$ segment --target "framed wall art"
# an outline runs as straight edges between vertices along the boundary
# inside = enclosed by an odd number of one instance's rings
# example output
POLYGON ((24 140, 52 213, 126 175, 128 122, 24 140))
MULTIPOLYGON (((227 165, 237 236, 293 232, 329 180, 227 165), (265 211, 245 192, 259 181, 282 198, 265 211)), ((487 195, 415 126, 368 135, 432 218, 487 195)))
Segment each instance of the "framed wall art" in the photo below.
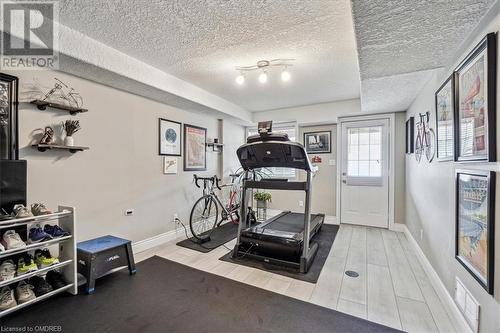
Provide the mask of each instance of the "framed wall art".
POLYGON ((454 80, 452 74, 440 87, 435 94, 436 128, 437 146, 436 152, 438 161, 449 161, 454 159, 455 152, 454 147, 454 80))
POLYGON ((481 285, 488 293, 493 294, 494 254, 494 226, 495 186, 495 172, 490 171, 468 170, 456 170, 456 224, 455 257, 466 269, 481 285))
POLYGON ((178 162, 177 157, 173 156, 164 156, 163 165, 163 173, 166 174, 177 174, 178 170, 178 162))
POLYGON ((413 154, 414 152, 414 132, 415 126, 414 117, 410 117, 406 122, 406 154, 413 154))
POLYGON ((490 33, 481 41, 457 68, 454 73, 455 87, 455 129, 456 161, 487 161, 492 162, 496 161, 496 74, 496 63, 497 45, 495 33, 490 33))
POLYGON ((18 160, 18 81, 17 77, 1 73, 0 74, 0 160, 18 160))
POLYGON ((206 143, 207 129, 202 127, 195 126, 187 124, 184 124, 184 171, 206 171, 206 143))
POLYGON ((308 132, 304 133, 304 145, 307 153, 312 154, 331 153, 331 131, 320 131, 316 132, 308 132))
POLYGON ((181 123, 179 122, 169 120, 161 118, 159 120, 159 155, 174 156, 181 156, 181 123))

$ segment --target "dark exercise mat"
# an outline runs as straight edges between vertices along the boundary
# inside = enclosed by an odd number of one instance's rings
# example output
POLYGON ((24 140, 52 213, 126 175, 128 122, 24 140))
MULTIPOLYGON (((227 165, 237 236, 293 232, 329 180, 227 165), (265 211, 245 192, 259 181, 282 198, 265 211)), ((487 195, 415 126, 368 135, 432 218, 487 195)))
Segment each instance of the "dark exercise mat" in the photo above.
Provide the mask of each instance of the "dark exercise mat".
POLYGON ((257 332, 396 332, 396 330, 333 310, 302 301, 192 268, 158 257, 153 257, 137 264, 137 275, 130 276, 127 270, 122 270, 97 280, 96 293, 92 295, 64 296, 51 298, 42 303, 33 305, 1 319, 0 325, 4 331, 10 331, 48 326, 64 333, 95 332, 257 332))
POLYGON ((314 283, 318 281, 319 276, 328 256, 333 243, 338 231, 339 227, 338 225, 323 224, 321 231, 314 236, 312 240, 318 244, 318 250, 309 271, 305 274, 300 273, 292 268, 288 268, 247 258, 243 257, 235 259, 231 258, 232 251, 220 258, 220 260, 255 268, 303 281, 314 283))
POLYGON ((187 248, 195 250, 203 253, 207 253, 216 248, 228 242, 237 237, 238 225, 229 222, 220 226, 214 230, 210 237, 211 238, 208 242, 201 244, 196 243, 194 238, 186 239, 176 243, 176 245, 187 248))

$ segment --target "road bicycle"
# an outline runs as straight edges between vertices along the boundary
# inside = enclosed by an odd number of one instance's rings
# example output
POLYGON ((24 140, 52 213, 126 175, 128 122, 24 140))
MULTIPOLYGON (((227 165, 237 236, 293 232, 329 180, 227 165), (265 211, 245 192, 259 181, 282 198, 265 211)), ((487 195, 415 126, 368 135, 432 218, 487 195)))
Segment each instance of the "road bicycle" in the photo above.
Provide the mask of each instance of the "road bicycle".
POLYGON ((72 107, 79 108, 83 106, 83 99, 79 93, 75 92, 74 88, 70 87, 60 80, 55 77, 56 82, 51 90, 45 94, 42 100, 45 101, 53 99, 57 100, 61 100, 67 103, 72 107), (64 89, 70 90, 66 93, 65 93, 64 89))
POLYGON ((416 125, 417 129, 417 134, 415 148, 415 158, 419 163, 424 153, 429 163, 433 160, 435 152, 435 133, 433 129, 429 125, 430 112, 428 110, 425 114, 419 113, 419 121, 416 125))

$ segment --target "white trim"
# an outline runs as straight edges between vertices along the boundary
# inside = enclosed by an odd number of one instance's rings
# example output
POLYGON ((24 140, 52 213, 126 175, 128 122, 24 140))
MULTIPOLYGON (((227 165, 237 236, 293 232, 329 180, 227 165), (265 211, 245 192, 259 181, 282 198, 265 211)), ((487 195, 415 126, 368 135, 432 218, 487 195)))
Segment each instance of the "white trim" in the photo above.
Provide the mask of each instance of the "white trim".
POLYGON ((394 223, 389 229, 389 230, 397 232, 406 232, 406 225, 401 223, 394 223))
POLYGON ((142 252, 176 239, 177 237, 177 229, 174 229, 167 232, 142 240, 132 243, 132 249, 134 254, 142 252))
POLYGON ((473 332, 465 319, 462 315, 458 307, 441 280, 429 261, 416 241, 413 237, 406 225, 402 225, 406 236, 426 274, 429 279, 431 284, 438 296, 453 324, 458 332, 466 332, 471 333, 473 332))

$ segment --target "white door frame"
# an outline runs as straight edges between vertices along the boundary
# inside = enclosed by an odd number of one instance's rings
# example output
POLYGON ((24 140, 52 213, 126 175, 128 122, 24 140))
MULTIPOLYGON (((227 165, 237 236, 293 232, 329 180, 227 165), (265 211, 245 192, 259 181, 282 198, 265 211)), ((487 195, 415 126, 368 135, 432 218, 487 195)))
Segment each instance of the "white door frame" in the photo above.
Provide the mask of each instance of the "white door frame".
POLYGON ((341 201, 341 178, 343 161, 342 158, 342 129, 343 123, 357 121, 388 119, 389 123, 389 158, 388 169, 389 167, 389 212, 388 216, 389 220, 388 222, 389 230, 395 230, 395 223, 394 219, 395 213, 395 202, 394 198, 395 192, 395 143, 395 113, 386 113, 384 114, 375 114, 363 116, 355 115, 357 116, 346 116, 338 118, 337 129, 337 178, 336 209, 338 222, 342 224, 341 201))

